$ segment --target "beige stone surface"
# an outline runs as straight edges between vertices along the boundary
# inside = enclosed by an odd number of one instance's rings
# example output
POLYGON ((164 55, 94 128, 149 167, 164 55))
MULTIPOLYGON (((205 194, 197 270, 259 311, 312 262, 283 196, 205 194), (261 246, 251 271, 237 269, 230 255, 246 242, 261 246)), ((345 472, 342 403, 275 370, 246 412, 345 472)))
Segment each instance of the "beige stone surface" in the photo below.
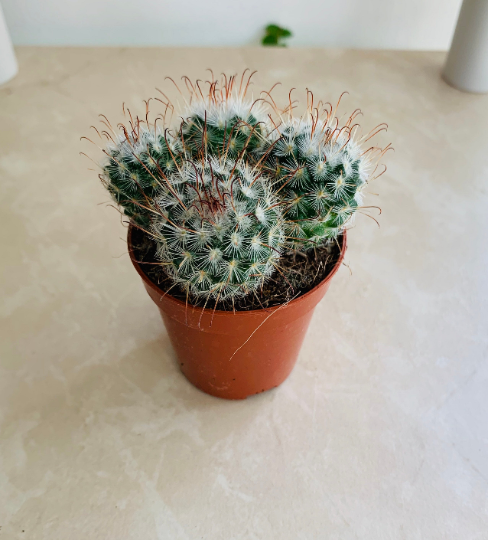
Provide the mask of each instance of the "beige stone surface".
POLYGON ((0 372, 0 540, 27 539, 326 540, 483 540, 488 538, 488 211, 488 96, 462 94, 439 79, 445 54, 291 49, 89 49, 19 48, 19 77, 0 89, 0 235, 1 239, 0 372), (79 140, 101 112, 117 120, 122 100, 140 110, 141 100, 154 94, 154 86, 170 88, 164 76, 204 76, 206 67, 234 72, 247 67, 259 70, 258 82, 265 87, 280 79, 284 87, 312 88, 317 96, 333 101, 346 89, 345 112, 361 106, 366 128, 386 120, 396 152, 387 156, 388 172, 371 186, 370 204, 381 204, 380 227, 361 214, 351 232, 347 260, 315 314, 295 371, 280 388, 241 402, 228 402, 199 393, 180 374, 162 322, 131 266, 118 213, 103 204, 108 199, 88 161, 77 154, 91 145, 79 140))

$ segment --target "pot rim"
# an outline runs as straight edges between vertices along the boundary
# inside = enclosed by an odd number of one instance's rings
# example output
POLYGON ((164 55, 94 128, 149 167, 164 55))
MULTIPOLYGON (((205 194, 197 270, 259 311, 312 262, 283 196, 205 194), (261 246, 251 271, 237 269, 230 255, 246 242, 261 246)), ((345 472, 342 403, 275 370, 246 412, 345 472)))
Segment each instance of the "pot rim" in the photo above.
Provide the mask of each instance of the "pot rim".
POLYGON ((127 241, 130 259, 134 267, 144 283, 157 293, 162 295, 167 301, 181 308, 195 310, 201 313, 214 315, 219 314, 228 314, 234 316, 250 316, 264 312, 270 312, 302 302, 308 297, 311 296, 328 283, 338 271, 343 261, 347 247, 347 230, 345 229, 341 235, 342 241, 341 251, 339 257, 334 266, 327 276, 312 289, 289 302, 266 308, 261 308, 253 310, 229 311, 196 306, 189 304, 177 299, 157 286, 143 271, 139 262, 133 257, 132 232, 135 227, 130 223, 128 228, 127 241))

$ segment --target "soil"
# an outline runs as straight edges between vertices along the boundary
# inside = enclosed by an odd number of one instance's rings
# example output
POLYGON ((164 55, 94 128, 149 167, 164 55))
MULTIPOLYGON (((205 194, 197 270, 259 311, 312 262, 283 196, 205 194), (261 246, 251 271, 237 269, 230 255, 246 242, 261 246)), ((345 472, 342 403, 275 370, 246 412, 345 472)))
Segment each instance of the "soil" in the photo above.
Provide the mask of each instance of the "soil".
MULTIPOLYGON (((225 311, 243 311, 267 308, 283 304, 308 292, 325 279, 334 267, 339 257, 343 239, 342 235, 337 240, 313 249, 306 253, 294 252, 289 252, 283 255, 280 261, 280 269, 282 273, 277 272, 255 293, 231 300, 219 301, 217 305, 207 302, 207 308, 225 311)), ((194 306, 201 307, 205 305, 205 298, 197 298, 191 295, 187 297, 186 292, 178 289, 162 267, 155 258, 156 246, 154 241, 140 229, 132 228, 132 242, 135 260, 140 264, 141 268, 148 278, 164 292, 170 290, 169 294, 175 298, 194 306)))

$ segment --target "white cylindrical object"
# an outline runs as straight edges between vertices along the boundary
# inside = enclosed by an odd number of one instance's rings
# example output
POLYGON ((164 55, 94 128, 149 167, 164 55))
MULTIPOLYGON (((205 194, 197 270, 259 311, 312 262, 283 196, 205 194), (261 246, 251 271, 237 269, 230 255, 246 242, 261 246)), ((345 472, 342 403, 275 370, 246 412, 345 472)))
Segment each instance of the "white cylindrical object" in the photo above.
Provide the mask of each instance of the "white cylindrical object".
POLYGON ((465 91, 480 93, 488 92, 488 0, 464 0, 461 9, 451 46, 444 69, 443 76, 446 81, 453 86, 465 91))
POLYGON ((6 82, 15 76, 18 71, 18 66, 13 47, 5 20, 1 5, 0 6, 0 85, 6 82))

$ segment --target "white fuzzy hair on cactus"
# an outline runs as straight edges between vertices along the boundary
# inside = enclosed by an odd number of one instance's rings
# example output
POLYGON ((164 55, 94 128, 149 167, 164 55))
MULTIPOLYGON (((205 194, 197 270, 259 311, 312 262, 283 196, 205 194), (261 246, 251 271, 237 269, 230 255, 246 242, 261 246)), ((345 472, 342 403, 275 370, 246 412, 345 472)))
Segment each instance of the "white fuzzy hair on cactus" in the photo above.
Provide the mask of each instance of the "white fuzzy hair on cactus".
POLYGON ((183 118, 195 116, 207 121, 208 125, 222 129, 231 122, 233 118, 239 118, 245 122, 252 116, 260 122, 267 122, 267 112, 263 104, 252 96, 248 96, 251 79, 255 72, 251 73, 246 82, 245 80, 246 69, 239 80, 236 76, 227 77, 224 73, 220 80, 214 79, 213 72, 208 92, 203 93, 200 86, 200 81, 193 82, 185 78, 186 86, 189 92, 189 97, 185 99, 186 108, 183 114, 183 118))

